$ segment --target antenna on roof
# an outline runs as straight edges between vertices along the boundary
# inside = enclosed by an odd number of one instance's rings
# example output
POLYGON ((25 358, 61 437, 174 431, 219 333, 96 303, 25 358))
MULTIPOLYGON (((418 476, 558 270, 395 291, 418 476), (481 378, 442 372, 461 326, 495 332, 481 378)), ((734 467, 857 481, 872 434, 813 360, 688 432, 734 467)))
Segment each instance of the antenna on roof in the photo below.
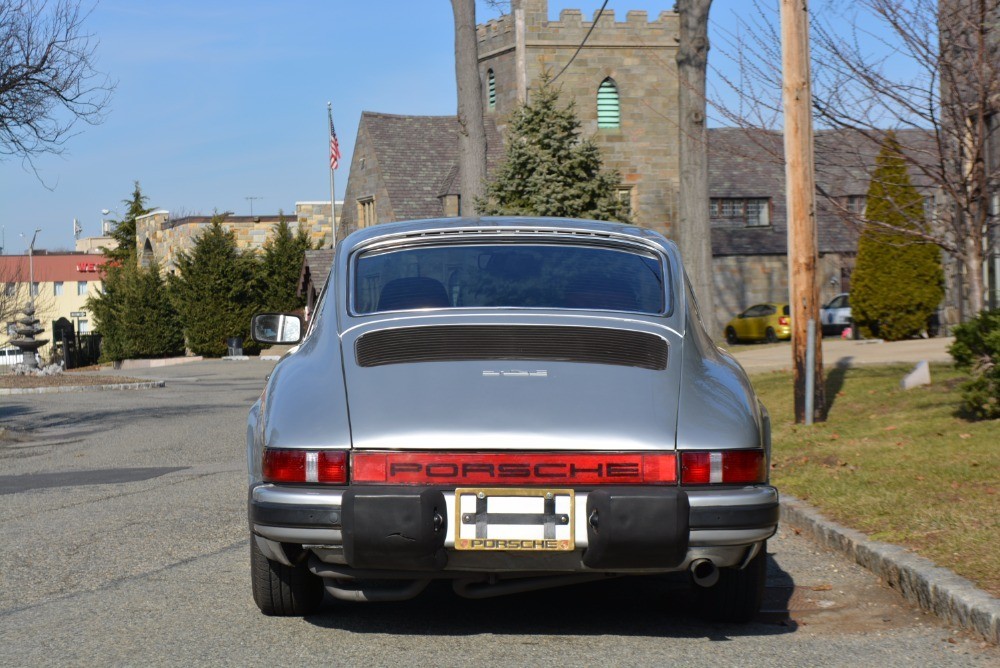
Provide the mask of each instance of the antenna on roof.
POLYGON ((75 240, 79 240, 80 236, 82 232, 82 226, 78 222, 78 221, 75 217, 73 220, 73 232, 75 240))

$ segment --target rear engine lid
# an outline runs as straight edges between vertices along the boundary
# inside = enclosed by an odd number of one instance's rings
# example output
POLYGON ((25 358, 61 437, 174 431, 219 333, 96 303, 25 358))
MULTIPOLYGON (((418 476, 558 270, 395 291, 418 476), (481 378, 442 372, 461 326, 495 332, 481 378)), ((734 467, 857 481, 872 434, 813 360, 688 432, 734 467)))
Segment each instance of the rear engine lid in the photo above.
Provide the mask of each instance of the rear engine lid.
POLYGON ((680 364, 671 361, 670 336, 677 336, 664 328, 636 321, 626 330, 619 321, 579 317, 560 325, 538 322, 517 325, 480 322, 456 324, 453 319, 404 319, 391 328, 368 325, 351 331, 343 338, 345 371, 353 444, 358 449, 414 450, 562 450, 633 451, 674 449, 680 364))

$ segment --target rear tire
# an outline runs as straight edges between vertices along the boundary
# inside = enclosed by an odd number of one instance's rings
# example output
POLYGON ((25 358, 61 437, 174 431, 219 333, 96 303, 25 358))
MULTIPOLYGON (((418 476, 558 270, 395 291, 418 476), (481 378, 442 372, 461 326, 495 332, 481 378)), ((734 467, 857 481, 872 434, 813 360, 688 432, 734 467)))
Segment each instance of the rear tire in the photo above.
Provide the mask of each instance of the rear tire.
POLYGON ((700 614, 705 619, 718 622, 745 623, 754 619, 761 607, 766 577, 766 541, 758 553, 742 571, 732 568, 719 568, 719 580, 714 586, 706 588, 693 584, 700 614))
POLYGON ((737 344, 739 340, 734 328, 730 327, 726 329, 725 335, 727 343, 731 345, 737 344))
POLYGON ((766 342, 771 343, 778 343, 778 338, 774 329, 770 327, 768 327, 765 333, 766 342))
POLYGON ((290 567, 276 561, 269 560, 259 549, 255 537, 251 535, 250 543, 251 559, 251 573, 253 596, 255 602, 263 614, 270 616, 299 616, 313 613, 318 610, 322 602, 324 591, 322 579, 314 575, 303 565, 290 567))

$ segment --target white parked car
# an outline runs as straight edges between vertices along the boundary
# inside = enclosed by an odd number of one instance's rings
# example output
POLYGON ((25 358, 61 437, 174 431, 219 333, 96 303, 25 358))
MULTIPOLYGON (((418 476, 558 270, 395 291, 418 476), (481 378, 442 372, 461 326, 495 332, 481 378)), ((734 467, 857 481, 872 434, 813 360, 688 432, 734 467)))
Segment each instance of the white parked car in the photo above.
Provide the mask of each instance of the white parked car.
POLYGON ((837 295, 821 308, 820 317, 823 334, 839 334, 845 329, 851 326, 851 310, 849 302, 849 293, 841 293, 837 295))
POLYGON ((7 366, 23 363, 23 353, 19 348, 13 347, 9 347, 0 349, 0 365, 7 366))

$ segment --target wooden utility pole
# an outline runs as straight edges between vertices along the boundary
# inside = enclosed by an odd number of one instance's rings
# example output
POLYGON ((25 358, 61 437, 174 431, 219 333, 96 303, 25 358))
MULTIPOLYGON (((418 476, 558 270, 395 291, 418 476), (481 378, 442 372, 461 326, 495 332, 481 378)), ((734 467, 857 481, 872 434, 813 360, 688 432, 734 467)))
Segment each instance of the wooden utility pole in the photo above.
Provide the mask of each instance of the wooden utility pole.
POLYGON ((792 323, 792 346, 794 373, 795 419, 797 423, 807 422, 806 417, 808 374, 813 371, 813 414, 808 421, 825 418, 825 400, 819 315, 819 290, 816 277, 818 260, 815 209, 815 185, 808 32, 809 24, 807 0, 780 0, 781 19, 785 156, 790 300, 792 323), (808 369, 808 324, 811 319, 814 324, 814 350, 812 369, 808 369))

